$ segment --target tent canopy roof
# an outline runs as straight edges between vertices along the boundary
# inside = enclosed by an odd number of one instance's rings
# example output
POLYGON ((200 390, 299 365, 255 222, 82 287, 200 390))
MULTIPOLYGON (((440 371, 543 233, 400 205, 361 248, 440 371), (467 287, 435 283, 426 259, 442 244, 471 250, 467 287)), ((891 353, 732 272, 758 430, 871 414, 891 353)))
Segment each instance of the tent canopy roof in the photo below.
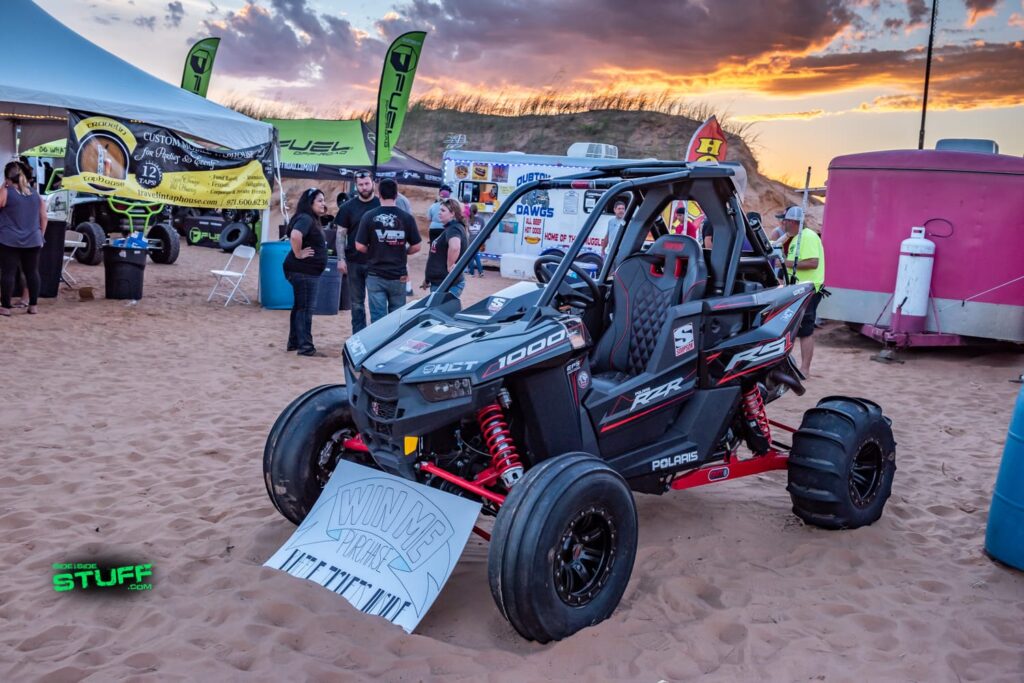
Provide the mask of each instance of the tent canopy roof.
POLYGON ((26 148, 59 137, 66 132, 66 109, 73 109, 137 120, 164 127, 231 148, 244 148, 272 140, 272 127, 154 77, 97 46, 65 26, 29 0, 6 0, 3 7, 4 25, 13 33, 30 38, 34 44, 59 46, 59 49, 41 51, 31 59, 22 60, 16 68, 8 68, 0 72, 0 119, 22 125, 22 147, 26 148))

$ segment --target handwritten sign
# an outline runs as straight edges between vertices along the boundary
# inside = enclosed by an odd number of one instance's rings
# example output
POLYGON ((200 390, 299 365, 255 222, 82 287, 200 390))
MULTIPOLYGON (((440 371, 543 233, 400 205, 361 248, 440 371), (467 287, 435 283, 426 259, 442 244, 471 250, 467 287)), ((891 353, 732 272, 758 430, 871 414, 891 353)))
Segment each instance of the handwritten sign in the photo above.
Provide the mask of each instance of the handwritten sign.
POLYGON ((411 633, 426 613, 449 578, 479 514, 480 503, 346 461, 340 462, 311 512, 287 542, 264 565, 313 582, 345 598, 360 611, 382 617, 411 633))

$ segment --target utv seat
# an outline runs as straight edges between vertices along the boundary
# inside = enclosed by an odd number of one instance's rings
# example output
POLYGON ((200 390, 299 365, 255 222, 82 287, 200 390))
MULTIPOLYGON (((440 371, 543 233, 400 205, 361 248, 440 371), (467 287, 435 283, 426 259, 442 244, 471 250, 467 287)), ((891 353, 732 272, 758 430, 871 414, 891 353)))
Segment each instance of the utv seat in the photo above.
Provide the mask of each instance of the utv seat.
POLYGON ((665 323, 669 307, 704 297, 707 278, 707 268, 700 244, 692 237, 681 235, 666 235, 659 238, 645 253, 635 254, 623 260, 613 273, 613 314, 611 324, 602 336, 593 353, 592 364, 595 381, 618 382, 641 373, 645 370, 665 323))

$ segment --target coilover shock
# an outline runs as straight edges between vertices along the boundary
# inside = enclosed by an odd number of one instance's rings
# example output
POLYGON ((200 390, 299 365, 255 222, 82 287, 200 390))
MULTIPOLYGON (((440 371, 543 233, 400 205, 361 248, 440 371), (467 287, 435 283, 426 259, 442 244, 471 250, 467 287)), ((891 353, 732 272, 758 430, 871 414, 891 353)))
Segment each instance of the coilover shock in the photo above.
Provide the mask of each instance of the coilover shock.
POLYGON ((758 386, 754 384, 745 391, 742 399, 744 415, 752 435, 750 443, 754 452, 763 452, 768 450, 771 446, 772 441, 769 421, 766 414, 765 405, 758 386))
POLYGON ((519 457, 501 406, 497 401, 480 409, 476 415, 481 431, 484 440, 492 458, 492 466, 507 488, 511 488, 523 475, 524 469, 520 462, 519 457))

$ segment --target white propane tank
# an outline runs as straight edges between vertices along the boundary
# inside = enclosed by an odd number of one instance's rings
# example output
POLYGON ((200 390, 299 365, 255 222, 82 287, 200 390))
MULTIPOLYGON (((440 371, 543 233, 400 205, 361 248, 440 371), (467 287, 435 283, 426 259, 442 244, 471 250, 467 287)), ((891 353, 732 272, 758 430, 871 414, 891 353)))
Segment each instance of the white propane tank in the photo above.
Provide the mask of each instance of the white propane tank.
POLYGON ((930 286, 935 254, 935 243, 925 237, 926 231, 925 227, 912 227, 910 238, 901 241, 898 270, 892 306, 892 332, 919 333, 925 330, 930 294, 930 286))

